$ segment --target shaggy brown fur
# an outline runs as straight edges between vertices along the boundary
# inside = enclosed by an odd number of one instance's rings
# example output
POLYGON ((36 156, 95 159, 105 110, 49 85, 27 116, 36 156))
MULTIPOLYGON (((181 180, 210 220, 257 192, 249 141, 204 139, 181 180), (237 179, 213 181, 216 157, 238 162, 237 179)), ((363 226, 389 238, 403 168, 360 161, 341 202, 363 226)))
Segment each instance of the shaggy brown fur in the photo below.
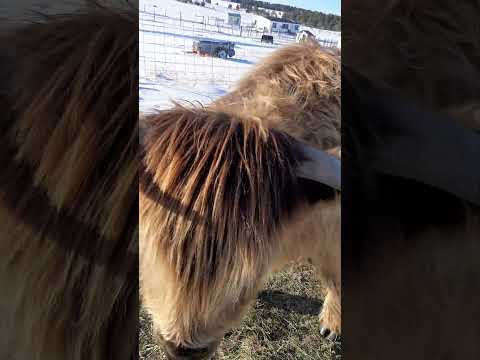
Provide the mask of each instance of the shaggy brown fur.
MULTIPOLYGON (((478 295, 480 287, 478 279, 480 218, 478 210, 459 200, 427 188, 382 180, 371 186, 383 189, 384 197, 390 198, 389 191, 393 193, 392 204, 378 204, 370 192, 358 213, 365 213, 367 205, 373 210, 384 215, 383 224, 370 224, 367 216, 359 218, 374 227, 378 238, 376 242, 370 237, 364 241, 375 249, 375 254, 356 251, 357 261, 368 264, 368 269, 346 283, 352 302, 348 302, 345 326, 345 333, 356 333, 344 350, 345 358, 357 358, 360 353, 364 358, 413 359, 479 359, 478 295), (414 223, 421 230, 412 235, 404 224, 414 223)), ((480 30, 479 23, 480 5, 479 1, 393 0, 389 1, 367 0, 363 1, 344 1, 342 15, 344 24, 342 38, 344 63, 376 82, 394 89, 402 95, 436 112, 443 113, 471 128, 480 130, 480 30)))
POLYGON ((313 43, 289 46, 276 52, 259 65, 238 86, 236 90, 205 108, 186 108, 178 105, 172 110, 162 111, 143 120, 143 170, 140 177, 140 264, 141 288, 144 304, 152 315, 157 332, 164 340, 186 347, 202 347, 218 341, 227 329, 239 321, 248 304, 253 299, 268 271, 291 259, 313 257, 321 276, 329 287, 330 293, 322 316, 332 330, 339 331, 340 261, 340 204, 331 189, 328 201, 307 205, 305 190, 295 174, 295 169, 301 159, 294 145, 293 138, 304 141, 321 149, 328 149, 340 145, 340 55, 327 52, 313 43))
POLYGON ((376 83, 397 90, 403 95, 435 111, 442 112, 472 128, 480 128, 480 106, 478 98, 480 91, 480 60, 478 55, 480 51, 478 19, 480 12, 480 4, 476 1, 458 3, 454 1, 444 0, 440 2, 433 0, 392 0, 386 1, 369 0, 361 2, 347 1, 344 5, 342 14, 346 25, 342 37, 344 64, 356 70, 376 83))
POLYGON ((0 276, 2 295, 0 302, 0 358, 20 360, 111 359, 128 359, 136 352, 137 282, 138 271, 135 239, 138 235, 137 188, 138 160, 137 108, 138 104, 136 10, 113 10, 96 6, 72 15, 52 16, 16 29, 2 37, 2 86, 0 100, 3 111, 0 133, 2 145, 0 177, 0 253, 2 257, 0 276))
POLYGON ((340 54, 338 50, 321 48, 314 41, 303 44, 295 44, 278 50, 265 60, 259 63, 249 75, 238 84, 236 90, 216 101, 213 106, 216 110, 238 115, 257 121, 266 127, 278 129, 321 149, 329 149, 340 145, 341 106, 340 101, 341 88, 340 69, 340 54))

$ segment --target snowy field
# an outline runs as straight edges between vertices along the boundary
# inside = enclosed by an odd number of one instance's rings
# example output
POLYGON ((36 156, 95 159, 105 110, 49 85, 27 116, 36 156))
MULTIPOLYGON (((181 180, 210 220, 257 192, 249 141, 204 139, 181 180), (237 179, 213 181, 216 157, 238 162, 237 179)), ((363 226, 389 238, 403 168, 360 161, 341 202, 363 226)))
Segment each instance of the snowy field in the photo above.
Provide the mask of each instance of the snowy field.
MULTIPOLYGON (((155 108, 163 109, 171 107, 172 100, 179 101, 199 102, 205 104, 226 93, 253 65, 279 47, 295 41, 294 37, 283 35, 274 35, 274 45, 260 43, 261 34, 249 27, 255 19, 255 15, 242 13, 242 28, 228 26, 225 21, 228 9, 220 7, 204 7, 178 2, 174 0, 140 0, 139 61, 140 83, 140 111, 148 112, 155 108), (193 40, 226 40, 235 42, 235 56, 227 59, 196 55, 192 53, 193 40)), ((339 33, 325 31, 321 34, 324 39, 340 40, 339 33)))

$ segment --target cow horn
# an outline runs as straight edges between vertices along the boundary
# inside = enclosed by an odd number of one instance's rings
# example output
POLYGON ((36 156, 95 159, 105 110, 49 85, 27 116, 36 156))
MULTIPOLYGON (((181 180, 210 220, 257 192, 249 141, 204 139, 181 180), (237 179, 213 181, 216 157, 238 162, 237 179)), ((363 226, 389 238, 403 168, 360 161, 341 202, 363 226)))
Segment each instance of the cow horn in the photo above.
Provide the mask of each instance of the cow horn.
POLYGON ((302 154, 303 158, 298 167, 296 172, 298 177, 318 182, 329 186, 339 191, 341 190, 341 161, 337 158, 321 150, 319 150, 303 143, 299 143, 299 150, 302 154))

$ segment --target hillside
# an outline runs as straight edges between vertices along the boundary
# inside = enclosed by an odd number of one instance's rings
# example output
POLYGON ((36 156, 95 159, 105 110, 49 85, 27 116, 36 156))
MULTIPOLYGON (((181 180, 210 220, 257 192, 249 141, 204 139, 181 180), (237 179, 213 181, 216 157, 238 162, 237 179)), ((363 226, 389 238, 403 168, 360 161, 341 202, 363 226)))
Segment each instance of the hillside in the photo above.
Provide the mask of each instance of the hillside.
MULTIPOLYGON (((240 4, 241 8, 245 9, 249 12, 255 13, 259 15, 270 15, 264 9, 274 10, 283 12, 283 17, 297 22, 303 25, 316 28, 334 31, 341 31, 341 17, 333 14, 327 14, 322 12, 303 9, 287 5, 278 4, 274 4, 267 2, 255 0, 230 0, 233 2, 240 4)), ((179 0, 183 2, 192 2, 192 0, 179 0)), ((212 0, 205 0, 209 4, 212 0)))

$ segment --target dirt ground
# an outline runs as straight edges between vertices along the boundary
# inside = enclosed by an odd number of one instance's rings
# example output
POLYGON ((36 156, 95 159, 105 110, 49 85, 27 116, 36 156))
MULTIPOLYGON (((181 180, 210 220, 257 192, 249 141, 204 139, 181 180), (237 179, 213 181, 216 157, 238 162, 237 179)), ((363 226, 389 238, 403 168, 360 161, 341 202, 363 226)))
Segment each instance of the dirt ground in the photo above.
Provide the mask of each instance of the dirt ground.
MULTIPOLYGON (((340 342, 333 343, 322 338, 318 318, 318 314, 321 309, 324 291, 314 275, 314 269, 310 266, 293 264, 284 271, 273 275, 266 285, 265 290, 260 293, 254 305, 243 320, 240 327, 232 330, 226 334, 214 358, 216 360, 321 360, 340 359, 341 347, 340 342)), ((166 359, 161 349, 152 336, 151 323, 148 315, 145 311, 141 311, 140 318, 140 360, 162 360, 166 359)))

